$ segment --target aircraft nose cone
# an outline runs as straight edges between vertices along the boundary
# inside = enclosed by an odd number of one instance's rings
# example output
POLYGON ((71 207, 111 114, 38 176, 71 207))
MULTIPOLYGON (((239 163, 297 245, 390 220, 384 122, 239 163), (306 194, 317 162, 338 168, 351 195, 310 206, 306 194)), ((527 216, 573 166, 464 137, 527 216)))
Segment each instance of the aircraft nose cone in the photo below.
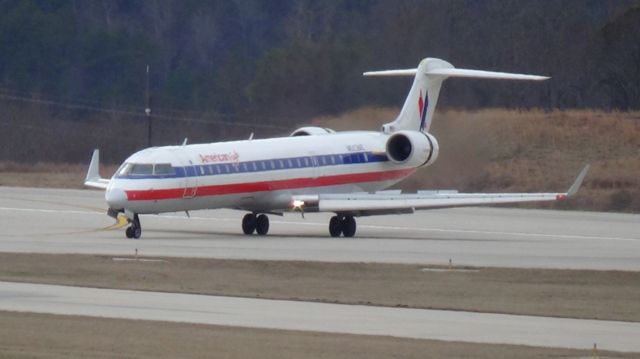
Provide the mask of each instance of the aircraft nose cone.
POLYGON ((107 203, 108 203, 109 207, 115 210, 123 209, 127 201, 127 196, 124 190, 117 188, 109 188, 106 192, 105 197, 107 203))

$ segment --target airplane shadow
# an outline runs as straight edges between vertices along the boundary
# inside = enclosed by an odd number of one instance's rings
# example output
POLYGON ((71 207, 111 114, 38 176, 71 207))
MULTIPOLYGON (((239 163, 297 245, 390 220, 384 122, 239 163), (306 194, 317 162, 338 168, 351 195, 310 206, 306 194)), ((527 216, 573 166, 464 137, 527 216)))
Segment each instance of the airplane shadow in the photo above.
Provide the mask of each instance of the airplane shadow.
POLYGON ((400 240, 440 241, 471 241, 476 242, 480 241, 493 242, 496 240, 490 239, 479 239, 448 238, 429 236, 398 236, 368 235, 356 236, 351 238, 339 237, 335 238, 328 235, 308 234, 303 233, 297 234, 285 234, 275 233, 264 236, 255 235, 246 235, 241 233, 225 232, 220 231, 184 230, 167 229, 161 230, 154 230, 146 229, 141 239, 166 240, 214 240, 218 239, 257 240, 286 239, 297 239, 301 240, 310 239, 325 239, 329 241, 353 241, 369 239, 400 240), (162 234, 166 235, 171 234, 175 236, 156 236, 162 234))

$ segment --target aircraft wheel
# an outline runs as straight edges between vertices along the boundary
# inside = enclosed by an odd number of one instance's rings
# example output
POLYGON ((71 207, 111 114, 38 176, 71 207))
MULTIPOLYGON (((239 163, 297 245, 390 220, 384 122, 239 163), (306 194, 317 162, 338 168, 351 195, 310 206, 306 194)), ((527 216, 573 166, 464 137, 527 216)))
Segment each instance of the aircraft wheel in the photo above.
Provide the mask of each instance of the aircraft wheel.
POLYGON ((242 227, 244 234, 249 235, 253 234, 256 229, 256 216, 252 213, 247 213, 243 218, 242 223, 242 227))
POLYGON ((342 232, 345 238, 346 237, 352 237, 355 235, 356 229, 356 222, 353 216, 346 216, 342 221, 342 232))
POLYGON ((331 236, 334 237, 339 237, 342 231, 342 222, 341 218, 337 216, 333 216, 330 220, 329 225, 329 231, 331 236))
POLYGON ((264 214, 260 214, 256 219, 256 230, 259 235, 265 235, 268 233, 269 227, 269 220, 268 216, 264 214))
POLYGON ((134 217, 133 222, 131 226, 131 230, 132 238, 137 239, 141 237, 142 230, 138 215, 139 214, 134 214, 134 217))
POLYGON ((131 227, 127 227, 125 233, 127 238, 129 239, 133 238, 134 234, 133 233, 133 228, 131 227))

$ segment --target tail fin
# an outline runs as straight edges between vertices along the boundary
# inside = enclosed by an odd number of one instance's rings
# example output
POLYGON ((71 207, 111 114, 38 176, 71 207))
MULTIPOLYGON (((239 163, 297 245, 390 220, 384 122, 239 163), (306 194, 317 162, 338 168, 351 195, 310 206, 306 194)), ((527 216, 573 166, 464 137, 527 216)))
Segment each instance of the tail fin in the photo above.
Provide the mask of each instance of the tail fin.
POLYGON ((393 122, 383 125, 383 132, 390 133, 400 130, 419 130, 428 133, 436 106, 442 82, 450 77, 482 78, 493 79, 528 80, 545 80, 549 77, 488 71, 457 69, 451 64, 443 60, 434 58, 424 58, 416 69, 391 70, 364 72, 363 76, 414 76, 414 81, 399 115, 393 122))

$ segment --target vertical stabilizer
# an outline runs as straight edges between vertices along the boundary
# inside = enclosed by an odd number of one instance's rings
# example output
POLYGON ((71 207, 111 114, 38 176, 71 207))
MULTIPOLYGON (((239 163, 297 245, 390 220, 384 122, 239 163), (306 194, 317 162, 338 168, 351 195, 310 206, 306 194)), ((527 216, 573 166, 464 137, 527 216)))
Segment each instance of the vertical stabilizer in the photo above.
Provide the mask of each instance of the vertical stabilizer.
POLYGON ((443 60, 432 58, 427 58, 421 61, 417 69, 411 89, 406 99, 401 111, 396 120, 388 124, 389 128, 388 132, 394 132, 400 130, 419 130, 427 133, 430 127, 437 102, 442 83, 446 77, 438 75, 428 76, 427 71, 438 68, 453 68, 453 65, 443 60))
POLYGON ((549 79, 542 76, 476 70, 458 69, 451 64, 443 60, 435 58, 424 58, 416 69, 389 70, 365 72, 364 76, 414 76, 414 81, 403 106, 397 118, 392 122, 383 125, 383 132, 392 133, 401 130, 408 130, 428 132, 430 127, 443 81, 450 77, 498 79, 519 80, 533 80, 537 81, 549 79))

